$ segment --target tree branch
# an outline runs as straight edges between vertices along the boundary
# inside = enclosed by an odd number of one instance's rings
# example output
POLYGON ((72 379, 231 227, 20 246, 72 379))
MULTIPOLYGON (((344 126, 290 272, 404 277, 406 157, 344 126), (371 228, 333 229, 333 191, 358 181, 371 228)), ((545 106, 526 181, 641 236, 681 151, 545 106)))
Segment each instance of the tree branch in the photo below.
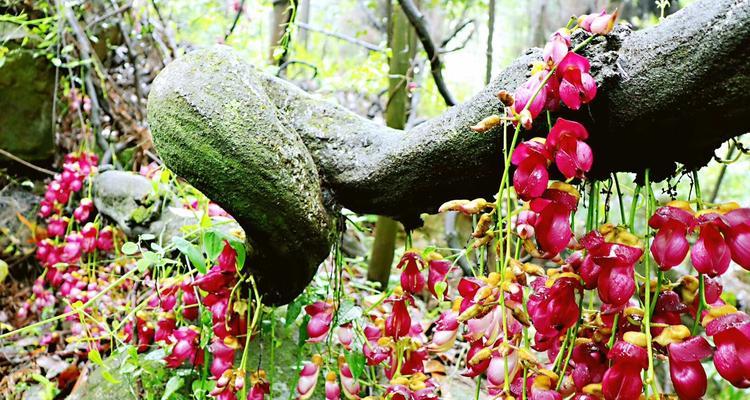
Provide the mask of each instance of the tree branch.
MULTIPOLYGON (((287 301, 304 287, 327 252, 338 204, 356 212, 392 216, 412 228, 420 224, 420 212, 434 213, 440 204, 451 199, 490 196, 497 191, 503 142, 500 130, 477 134, 468 127, 498 110, 500 104, 495 95, 500 90, 514 91, 527 77, 530 63, 542 59, 539 48, 526 53, 499 74, 478 95, 403 133, 362 118, 339 106, 326 103, 277 78, 260 74, 229 48, 222 46, 193 52, 168 65, 153 82, 148 104, 149 120, 155 144, 164 163, 234 215, 244 227, 254 248, 250 263, 276 302, 287 301)), ((606 179, 612 171, 641 172, 648 167, 659 180, 674 173, 676 161, 692 170, 706 164, 721 143, 750 129, 750 23, 750 0, 700 0, 652 28, 632 33, 621 27, 608 37, 595 39, 584 54, 592 61, 592 72, 600 88, 596 101, 572 116, 587 125, 595 158, 591 179, 606 179)), ((526 138, 545 135, 547 124, 536 122, 537 131, 526 132, 526 138)))
POLYGON ((370 51, 381 52, 385 52, 385 49, 381 47, 371 43, 343 34, 315 27, 306 23, 300 22, 296 22, 296 24, 299 28, 333 37, 342 40, 365 48, 370 51))
POLYGON ((439 92, 448 106, 454 106, 456 102, 446 85, 442 75, 442 63, 439 52, 430 36, 425 17, 411 0, 398 0, 405 14, 414 28, 430 62, 433 78, 439 92))

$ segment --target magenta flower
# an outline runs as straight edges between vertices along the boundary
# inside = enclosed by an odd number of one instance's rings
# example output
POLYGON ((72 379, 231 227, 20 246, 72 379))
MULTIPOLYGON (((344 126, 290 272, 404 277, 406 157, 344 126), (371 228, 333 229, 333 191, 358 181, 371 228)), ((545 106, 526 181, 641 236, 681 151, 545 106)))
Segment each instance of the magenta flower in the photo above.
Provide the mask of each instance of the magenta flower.
POLYGON ((50 237, 62 237, 65 235, 69 221, 68 221, 67 217, 60 218, 58 217, 52 217, 47 224, 47 232, 50 237))
POLYGON ((411 298, 406 295, 404 296, 392 296, 385 301, 392 303, 392 309, 385 322, 385 336, 388 336, 396 340, 408 335, 411 327, 411 318, 407 308, 406 302, 411 298))
POLYGON ((495 351, 490 359, 490 361, 486 371, 487 381, 492 387, 499 388, 503 387, 505 381, 506 361, 507 356, 507 367, 508 375, 511 380, 514 379, 520 368, 519 356, 517 351, 513 351, 505 357, 498 352, 495 351))
POLYGON ((531 203, 531 209, 539 213, 534 228, 537 242, 547 257, 551 258, 557 255, 566 248, 573 236, 570 226, 570 215, 577 207, 578 200, 577 193, 572 186, 560 183, 547 189, 541 197, 534 199, 531 203))
POLYGON ((689 249, 689 244, 686 237, 689 229, 694 223, 695 219, 690 212, 680 208, 669 206, 659 207, 649 221, 649 225, 653 228, 658 230, 653 241, 650 249, 655 261, 660 267, 664 271, 668 270, 675 266, 679 265, 684 259, 689 249))
POLYGON ((711 347, 704 337, 700 336, 694 336, 680 343, 673 343, 668 345, 669 360, 670 366, 670 376, 676 392, 682 400, 700 400, 705 394, 707 386, 707 378, 706 373, 701 363, 701 360, 711 355, 712 351, 711 347))
POLYGON ((235 249, 231 246, 227 240, 224 240, 224 246, 220 254, 217 259, 217 263, 220 270, 225 273, 234 274, 236 273, 237 269, 236 263, 237 257, 235 249))
POLYGON ((605 372, 602 382, 602 389, 605 399, 609 400, 632 399, 638 399, 642 391, 643 386, 643 382, 641 378, 641 371, 648 366, 648 354, 645 348, 620 340, 612 347, 607 357, 613 361, 613 365, 605 372))
POLYGON ((199 330, 191 325, 190 327, 182 327, 176 330, 173 335, 174 337, 175 343, 170 354, 165 359, 166 363, 169 368, 176 368, 183 364, 186 361, 192 364, 197 364, 196 359, 197 359, 199 340, 199 330))
POLYGON ((735 312, 713 319, 706 327, 706 334, 713 337, 716 348, 713 359, 716 369, 722 377, 738 388, 750 388, 750 361, 747 350, 750 346, 750 317, 742 312, 735 312))
POLYGON ((170 344, 172 340, 171 336, 172 336, 176 326, 176 321, 174 315, 170 313, 165 313, 160 320, 157 321, 157 326, 154 335, 154 342, 164 341, 170 344))
POLYGON ((607 243, 599 232, 593 230, 581 240, 582 245, 588 250, 592 262, 602 268, 597 277, 597 287, 600 299, 605 303, 616 307, 625 304, 635 292, 635 284, 634 271, 635 265, 643 254, 643 249, 618 243, 607 243))
POLYGON ((582 104, 586 104, 592 101, 596 95, 597 89, 596 83, 590 73, 590 63, 586 58, 573 52, 569 52, 564 59, 560 61, 557 71, 561 78, 559 89, 559 96, 563 103, 572 110, 578 110, 582 104))
POLYGON ((403 290, 408 293, 415 294, 421 291, 425 284, 425 279, 421 272, 424 267, 424 261, 418 253, 414 251, 406 251, 397 265, 397 269, 403 269, 400 279, 403 290))
POLYGON ((558 118, 548 135, 547 140, 545 145, 549 152, 555 154, 555 163, 558 169, 568 180, 574 177, 581 178, 590 170, 593 164, 593 153, 590 147, 584 142, 589 136, 588 132, 584 126, 580 123, 562 118, 558 118))
POLYGON ((546 148, 544 144, 535 140, 530 140, 519 144, 514 151, 511 157, 511 163, 517 167, 514 173, 513 178, 514 189, 519 197, 524 201, 528 201, 533 198, 540 197, 547 188, 549 177, 547 169, 551 158, 550 152, 546 148))
POLYGON ((317 343, 322 341, 327 337, 333 317, 334 307, 330 303, 323 301, 318 301, 305 307, 306 313, 311 317, 306 329, 309 337, 307 340, 308 343, 317 343))
POLYGON ((529 315, 535 328, 540 335, 550 337, 557 337, 575 324, 579 317, 579 312, 575 293, 580 290, 580 284, 576 279, 564 277, 554 280, 550 288, 545 285, 546 278, 537 278, 533 283, 534 293, 529 296, 527 306, 529 315))
POLYGON ((607 350, 605 346, 599 343, 593 342, 585 342, 574 347, 571 358, 574 365, 571 375, 575 386, 579 393, 587 385, 593 383, 599 383, 602 381, 604 374, 608 368, 607 354, 607 350))
POLYGON ((346 324, 338 327, 336 330, 337 337, 339 342, 349 351, 354 338, 354 333, 351 322, 346 324))
POLYGON ((731 254, 730 249, 721 233, 722 229, 726 230, 728 226, 723 217, 716 213, 704 214, 697 218, 696 224, 700 230, 699 238, 693 246, 691 253, 691 260, 696 270, 701 273, 706 274, 712 277, 723 274, 728 269, 731 259, 731 254))
POLYGON ((194 280, 194 285, 207 292, 211 293, 215 293, 230 287, 234 281, 235 277, 235 273, 228 273, 223 271, 219 265, 213 267, 204 275, 200 275, 194 280))
POLYGON ((724 230, 726 242, 730 249, 733 260, 745 269, 750 270, 750 208, 741 208, 731 211, 724 215, 729 227, 724 230))
POLYGON ((485 372, 488 368, 490 364, 491 353, 486 356, 481 355, 491 350, 485 346, 484 340, 479 340, 471 343, 471 346, 468 351, 466 357, 466 370, 461 375, 471 378, 475 377, 485 372))

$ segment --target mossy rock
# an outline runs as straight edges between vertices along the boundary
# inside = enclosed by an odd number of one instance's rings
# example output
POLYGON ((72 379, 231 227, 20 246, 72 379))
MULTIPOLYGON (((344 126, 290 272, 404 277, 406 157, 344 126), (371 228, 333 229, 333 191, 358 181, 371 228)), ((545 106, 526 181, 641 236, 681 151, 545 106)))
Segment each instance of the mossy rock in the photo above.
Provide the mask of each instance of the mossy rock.
POLYGON ((0 148, 29 161, 42 161, 51 160, 54 149, 54 141, 52 119, 52 110, 54 86, 54 68, 44 57, 35 57, 32 50, 18 48, 9 51, 4 58, 0 57, 0 118, 0 148))

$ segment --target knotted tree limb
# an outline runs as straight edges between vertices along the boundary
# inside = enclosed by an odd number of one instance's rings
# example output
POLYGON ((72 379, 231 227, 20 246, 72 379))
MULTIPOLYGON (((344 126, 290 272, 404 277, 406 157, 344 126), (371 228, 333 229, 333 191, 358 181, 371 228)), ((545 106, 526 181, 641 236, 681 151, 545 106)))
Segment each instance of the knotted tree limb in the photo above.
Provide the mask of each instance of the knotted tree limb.
MULTIPOLYGON (((517 59, 476 96, 436 117, 405 132, 384 127, 310 95, 281 80, 257 72, 228 47, 217 47, 188 54, 169 65, 155 80, 149 98, 149 119, 156 147, 166 164, 235 216, 245 229, 253 249, 248 262, 271 302, 287 302, 305 286, 328 251, 334 233, 337 207, 343 206, 357 212, 392 216, 411 228, 420 225, 419 213, 433 213, 442 202, 458 198, 489 197, 498 190, 503 138, 501 129, 478 135, 467 127, 498 111, 500 104, 495 95, 501 89, 512 91, 527 78, 528 64, 541 58, 538 48, 517 59)), ((632 33, 622 27, 606 38, 597 38, 584 52, 592 61, 592 72, 600 87, 596 101, 574 115, 588 127, 595 160, 591 178, 607 178, 612 171, 640 172, 649 167, 653 176, 663 178, 674 172, 676 161, 694 169, 706 164, 719 144, 750 129, 750 0, 702 0, 670 17, 656 27, 632 33)), ((544 135, 545 123, 536 121, 537 132, 529 132, 527 136, 544 135)))

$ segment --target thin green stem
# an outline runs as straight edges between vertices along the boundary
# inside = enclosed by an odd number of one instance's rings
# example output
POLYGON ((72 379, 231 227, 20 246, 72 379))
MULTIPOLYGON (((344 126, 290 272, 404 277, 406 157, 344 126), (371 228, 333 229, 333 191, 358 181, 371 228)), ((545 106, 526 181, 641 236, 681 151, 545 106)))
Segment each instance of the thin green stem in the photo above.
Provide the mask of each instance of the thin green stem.
MULTIPOLYGON (((645 333, 647 339, 648 367, 645 384, 647 385, 654 381, 654 366, 651 329, 651 317, 650 312, 646 312, 644 316, 645 333)), ((650 257, 647 251, 644 258, 645 276, 645 299, 644 310, 651 310, 651 284, 650 257)), ((646 203, 645 209, 646 219, 650 218, 651 212, 651 193, 650 171, 647 167, 645 171, 646 203)), ((650 227, 646 223, 646 249, 649 249, 650 235, 650 227)))

